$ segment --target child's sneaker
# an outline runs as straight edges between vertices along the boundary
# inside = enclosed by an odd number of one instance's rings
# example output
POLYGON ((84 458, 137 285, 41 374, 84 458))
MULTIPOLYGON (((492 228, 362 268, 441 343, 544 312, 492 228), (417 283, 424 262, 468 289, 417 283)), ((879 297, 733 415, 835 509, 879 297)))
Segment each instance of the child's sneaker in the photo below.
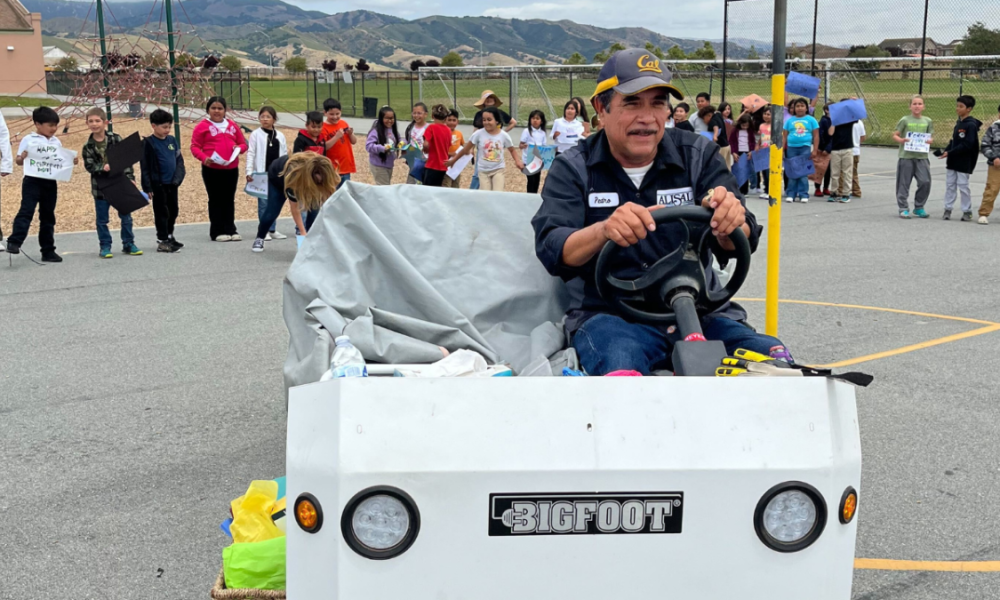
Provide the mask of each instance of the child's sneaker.
POLYGON ((840 203, 849 203, 851 200, 849 196, 843 196, 838 199, 839 204, 840 203))
POLYGON ((260 238, 256 238, 252 246, 252 251, 256 253, 263 252, 264 250, 264 243, 265 239, 260 238))
POLYGON ((105 247, 101 247, 99 253, 100 258, 105 259, 109 259, 113 257, 112 251, 110 245, 105 247))
POLYGON ((59 263, 63 261, 62 257, 52 250, 41 252, 41 262, 59 263))
POLYGON ((973 220, 973 214, 970 212, 964 212, 961 221, 965 222, 969 222, 973 220))
POLYGON ((952 210, 944 210, 942 219, 945 220, 950 220, 952 210))
POLYGON ((217 242, 229 242, 232 240, 232 236, 223 234, 216 237, 214 241, 217 242))
POLYGON ((899 213, 899 217, 905 219, 910 219, 911 215, 909 211, 907 210, 900 210, 899 213))
POLYGON ((827 198, 827 202, 829 202, 833 203, 838 202, 838 198, 834 196, 828 196, 827 198))
POLYGON ((919 218, 928 218, 929 216, 925 209, 921 208, 920 208, 913 210, 913 215, 919 218))
POLYGON ((237 242, 242 241, 242 237, 237 233, 230 236, 230 241, 237 242))
POLYGON ((172 245, 179 249, 184 247, 184 244, 178 241, 172 235, 168 238, 168 242, 172 245))
POLYGON ((159 241, 157 247, 157 252, 170 253, 174 253, 181 250, 169 241, 159 241))
POLYGON ((8 241, 6 244, 6 248, 5 251, 10 254, 20 254, 20 247, 16 244, 8 241))
POLYGON ((270 237, 274 240, 282 240, 287 239, 287 236, 277 231, 273 231, 275 232, 270 232, 270 237))
POLYGON ((131 242, 123 245, 123 253, 133 256, 139 256, 143 254, 143 251, 138 248, 134 243, 131 242))
POLYGON ((791 197, 786 197, 785 200, 786 203, 791 203, 795 200, 791 197))
POLYGON ((800 199, 801 204, 802 203, 808 203, 809 201, 809 197, 807 196, 805 196, 800 199))
POLYGON ((264 240, 265 241, 272 241, 272 236, 270 232, 268 232, 265 237, 264 240))
POLYGON ((769 193, 765 192, 762 192, 759 194, 759 198, 762 199, 769 199, 769 193))
POLYGON ((789 364, 794 364, 794 361, 792 357, 785 347, 780 345, 770 348, 769 355, 771 359, 785 362, 789 364))
POLYGON ((824 195, 823 191, 819 188, 816 188, 814 193, 815 197, 823 197, 824 195))
POLYGON ((985 216, 980 216, 978 220, 978 224, 986 225, 990 222, 988 222, 988 218, 985 216))

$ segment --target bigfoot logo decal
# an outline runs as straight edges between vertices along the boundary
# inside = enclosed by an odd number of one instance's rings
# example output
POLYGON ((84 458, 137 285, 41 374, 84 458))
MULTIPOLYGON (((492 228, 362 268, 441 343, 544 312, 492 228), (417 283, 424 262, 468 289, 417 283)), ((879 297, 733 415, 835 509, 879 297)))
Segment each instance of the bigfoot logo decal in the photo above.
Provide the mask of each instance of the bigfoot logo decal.
POLYGON ((638 492, 622 493, 490 494, 489 536, 597 534, 645 534, 681 533, 683 502, 683 492, 638 492))

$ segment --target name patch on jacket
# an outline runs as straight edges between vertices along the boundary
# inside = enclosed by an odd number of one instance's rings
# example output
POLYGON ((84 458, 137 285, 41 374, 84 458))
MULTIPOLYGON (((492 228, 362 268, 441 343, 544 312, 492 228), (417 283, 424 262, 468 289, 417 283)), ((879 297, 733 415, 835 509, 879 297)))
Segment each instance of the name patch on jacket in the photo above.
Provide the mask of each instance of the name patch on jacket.
POLYGON ((692 187, 679 188, 667 190, 657 190, 657 204, 674 207, 679 206, 685 206, 694 205, 694 193, 692 187))
POLYGON ((620 202, 618 193, 613 192, 609 193, 593 193, 589 194, 589 206, 592 208, 600 208, 615 207, 619 206, 620 202))

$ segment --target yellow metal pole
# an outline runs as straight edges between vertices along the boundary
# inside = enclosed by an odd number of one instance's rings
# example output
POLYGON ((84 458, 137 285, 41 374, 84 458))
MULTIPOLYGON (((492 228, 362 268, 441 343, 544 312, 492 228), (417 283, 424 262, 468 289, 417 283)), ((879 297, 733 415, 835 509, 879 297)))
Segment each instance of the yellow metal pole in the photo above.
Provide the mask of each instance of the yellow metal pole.
POLYGON ((783 145, 782 141, 783 131, 783 118, 777 116, 784 106, 785 77, 784 72, 772 75, 772 117, 771 147, 769 173, 769 194, 767 259, 765 312, 765 333, 776 337, 778 333, 778 316, 781 220, 783 172, 783 145))

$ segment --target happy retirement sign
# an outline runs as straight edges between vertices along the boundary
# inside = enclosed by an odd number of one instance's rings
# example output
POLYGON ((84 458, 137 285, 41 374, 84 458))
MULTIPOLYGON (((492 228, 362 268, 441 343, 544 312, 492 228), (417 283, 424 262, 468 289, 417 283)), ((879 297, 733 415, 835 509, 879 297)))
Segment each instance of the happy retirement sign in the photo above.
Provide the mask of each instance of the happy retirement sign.
POLYGON ((73 162, 78 153, 66 149, 59 146, 47 144, 43 144, 30 147, 27 151, 28 156, 24 159, 24 174, 28 176, 52 180, 68 182, 71 178, 73 169, 73 162))

